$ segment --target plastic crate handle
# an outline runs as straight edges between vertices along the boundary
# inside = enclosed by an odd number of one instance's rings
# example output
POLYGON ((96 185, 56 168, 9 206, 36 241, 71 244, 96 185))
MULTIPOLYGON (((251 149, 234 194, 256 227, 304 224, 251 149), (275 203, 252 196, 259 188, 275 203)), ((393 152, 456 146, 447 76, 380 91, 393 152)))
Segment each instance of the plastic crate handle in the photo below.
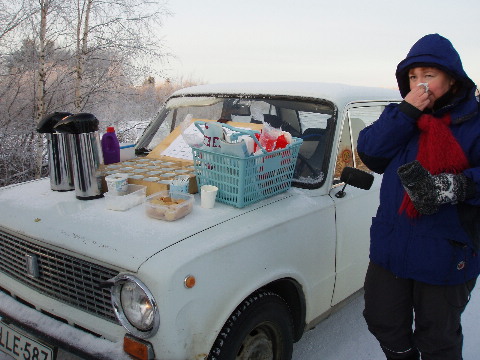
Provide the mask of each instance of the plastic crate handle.
MULTIPOLYGON (((219 124, 223 125, 221 126, 237 133, 230 135, 231 139, 235 141, 239 139, 237 138, 242 135, 247 135, 251 137, 263 152, 264 154, 268 153, 266 149, 262 146, 256 137, 255 134, 259 133, 260 132, 249 129, 246 129, 234 127, 227 124, 221 123, 219 124)), ((195 121, 194 123, 195 125, 204 136, 204 131, 201 125, 204 125, 208 123, 204 121, 195 121)))

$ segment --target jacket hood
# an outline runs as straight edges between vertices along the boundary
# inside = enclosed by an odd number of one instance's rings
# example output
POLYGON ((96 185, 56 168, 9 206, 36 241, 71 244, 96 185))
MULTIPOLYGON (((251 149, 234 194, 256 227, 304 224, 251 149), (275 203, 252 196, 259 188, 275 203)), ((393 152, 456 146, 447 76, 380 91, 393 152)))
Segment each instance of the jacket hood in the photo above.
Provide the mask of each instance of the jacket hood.
POLYGON ((426 67, 429 66, 438 68, 448 73, 454 77, 463 94, 471 92, 472 88, 475 88, 475 84, 464 71, 460 56, 449 40, 437 34, 430 34, 423 37, 414 44, 407 55, 405 59, 398 64, 396 72, 397 81, 401 95, 404 98, 410 90, 408 75, 408 71, 413 67, 422 66, 426 67))

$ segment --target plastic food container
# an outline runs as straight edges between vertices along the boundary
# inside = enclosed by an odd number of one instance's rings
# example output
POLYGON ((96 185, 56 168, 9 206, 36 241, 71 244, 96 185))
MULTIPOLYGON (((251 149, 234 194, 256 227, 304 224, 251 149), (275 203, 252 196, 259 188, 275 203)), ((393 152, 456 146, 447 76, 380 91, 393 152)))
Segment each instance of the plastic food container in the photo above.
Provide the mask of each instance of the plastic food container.
POLYGON ((109 192, 104 194, 106 201, 106 208, 110 210, 123 211, 127 210, 131 208, 140 204, 145 201, 146 193, 146 186, 129 184, 126 192, 121 195, 113 194, 109 192))
POLYGON ((162 220, 170 221, 174 221, 183 217, 190 213, 192 210, 194 201, 194 197, 192 194, 179 192, 171 192, 167 190, 150 195, 145 202, 145 207, 146 213, 149 217, 162 220))

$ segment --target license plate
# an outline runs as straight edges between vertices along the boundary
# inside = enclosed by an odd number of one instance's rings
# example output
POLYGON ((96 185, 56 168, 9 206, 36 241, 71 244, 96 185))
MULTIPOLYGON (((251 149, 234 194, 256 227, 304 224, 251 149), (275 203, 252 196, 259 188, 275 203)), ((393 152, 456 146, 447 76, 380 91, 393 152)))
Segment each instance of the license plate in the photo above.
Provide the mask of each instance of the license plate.
POLYGON ((0 350, 17 360, 55 360, 53 349, 13 329, 4 323, 0 321, 0 350))

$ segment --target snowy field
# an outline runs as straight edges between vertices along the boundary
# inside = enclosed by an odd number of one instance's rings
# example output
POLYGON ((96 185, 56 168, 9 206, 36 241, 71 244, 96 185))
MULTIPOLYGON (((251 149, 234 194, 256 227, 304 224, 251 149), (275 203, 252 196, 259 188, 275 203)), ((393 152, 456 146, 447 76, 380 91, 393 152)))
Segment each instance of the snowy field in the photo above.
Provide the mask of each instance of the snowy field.
MULTIPOLYGON (((340 310, 321 323, 314 329, 306 333, 300 342, 294 345, 293 360, 385 360, 384 356, 375 340, 368 331, 362 316, 363 304, 363 296, 358 296, 340 310)), ((463 315, 463 325, 465 338, 464 345, 464 360, 478 360, 480 352, 480 343, 477 332, 480 327, 480 287, 477 287, 473 292, 471 301, 463 315)), ((0 360, 11 360, 9 357, 0 353, 0 360)))

